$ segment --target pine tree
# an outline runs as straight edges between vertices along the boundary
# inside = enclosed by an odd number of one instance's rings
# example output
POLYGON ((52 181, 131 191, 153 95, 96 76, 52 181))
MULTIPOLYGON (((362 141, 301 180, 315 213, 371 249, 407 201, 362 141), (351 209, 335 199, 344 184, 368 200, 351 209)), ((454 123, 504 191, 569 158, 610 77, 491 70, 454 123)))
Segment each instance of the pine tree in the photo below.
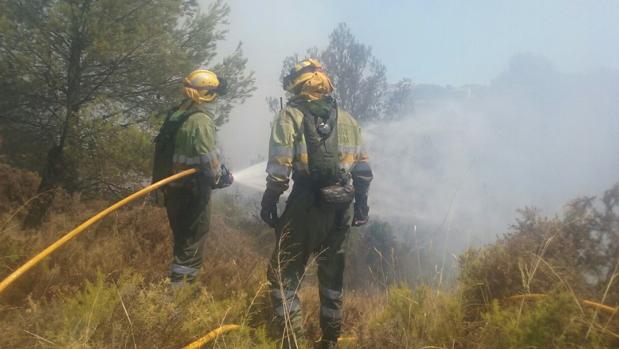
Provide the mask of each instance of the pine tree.
MULTIPOLYGON (((180 79, 198 66, 204 65, 225 76, 229 83, 229 94, 218 103, 218 124, 225 123, 233 104, 243 101, 254 89, 254 75, 246 70, 246 62, 240 46, 219 64, 213 64, 217 53, 217 43, 224 39, 229 7, 221 1, 215 1, 203 13, 195 0, 0 0, 3 10, 0 20, 0 125, 11 160, 19 165, 38 170, 43 177, 38 191, 42 198, 31 209, 26 223, 31 226, 38 226, 54 196, 55 189, 61 187, 70 191, 82 190, 85 186, 79 175, 83 159, 97 157, 106 145, 115 144, 116 140, 109 138, 109 133, 118 134, 129 128, 146 130, 153 113, 171 105, 178 96, 180 79)), ((126 158, 131 159, 131 149, 121 148, 126 158)))

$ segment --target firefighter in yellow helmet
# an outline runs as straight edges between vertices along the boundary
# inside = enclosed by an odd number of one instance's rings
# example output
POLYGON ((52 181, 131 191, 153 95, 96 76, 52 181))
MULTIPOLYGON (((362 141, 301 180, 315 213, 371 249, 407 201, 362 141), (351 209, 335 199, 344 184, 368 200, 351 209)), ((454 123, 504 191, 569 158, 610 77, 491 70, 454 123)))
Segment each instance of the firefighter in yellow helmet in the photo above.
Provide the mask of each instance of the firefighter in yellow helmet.
POLYGON ((268 273, 275 316, 274 322, 287 346, 292 347, 302 339, 301 314, 297 292, 308 260, 312 254, 317 256, 320 302, 321 348, 335 348, 340 335, 342 315, 344 256, 343 244, 351 226, 358 226, 367 223, 369 210, 367 202, 369 185, 373 177, 361 136, 361 130, 356 120, 347 112, 339 108, 331 94, 334 88, 330 79, 319 62, 313 58, 298 63, 284 80, 284 89, 293 95, 274 121, 270 140, 267 182, 261 205, 261 217, 266 223, 275 228, 277 241, 271 260, 268 273), (291 175, 294 184, 282 216, 278 216, 277 203, 280 196, 288 187, 291 175))
POLYGON ((218 96, 226 93, 226 81, 213 72, 205 69, 192 71, 183 81, 183 93, 185 97, 177 106, 168 111, 166 118, 155 141, 155 149, 153 181, 159 180, 186 169, 197 168, 199 172, 169 185, 164 189, 165 204, 174 239, 173 256, 170 273, 170 278, 173 285, 179 285, 183 282, 193 281, 202 263, 204 242, 210 226, 210 201, 212 189, 223 188, 232 184, 233 177, 221 162, 220 155, 216 142, 216 129, 213 119, 212 103, 218 96))

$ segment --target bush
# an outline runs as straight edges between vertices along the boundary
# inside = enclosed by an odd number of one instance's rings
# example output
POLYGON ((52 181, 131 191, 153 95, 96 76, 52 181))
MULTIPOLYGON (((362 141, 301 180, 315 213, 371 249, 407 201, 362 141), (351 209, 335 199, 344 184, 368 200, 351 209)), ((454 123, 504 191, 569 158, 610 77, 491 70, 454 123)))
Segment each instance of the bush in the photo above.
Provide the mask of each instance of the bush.
POLYGON ((480 348, 526 348, 524 347, 565 349, 572 348, 608 348, 599 332, 593 331, 587 335, 589 320, 581 310, 571 294, 564 292, 554 292, 534 304, 519 304, 500 307, 498 301, 493 301, 491 308, 483 317, 486 324, 481 330, 480 341, 480 348))
POLYGON ((619 303, 619 287, 611 287, 619 269, 619 217, 616 211, 619 207, 619 184, 604 193, 601 200, 596 201, 594 197, 581 198, 573 201, 568 205, 563 218, 544 218, 534 209, 521 210, 521 217, 504 238, 489 246, 478 249, 471 249, 460 256, 460 281, 468 291, 467 297, 474 303, 487 304, 493 299, 501 299, 516 294, 549 292, 559 284, 567 291, 574 292, 583 298, 602 299, 603 295, 606 302, 619 303))

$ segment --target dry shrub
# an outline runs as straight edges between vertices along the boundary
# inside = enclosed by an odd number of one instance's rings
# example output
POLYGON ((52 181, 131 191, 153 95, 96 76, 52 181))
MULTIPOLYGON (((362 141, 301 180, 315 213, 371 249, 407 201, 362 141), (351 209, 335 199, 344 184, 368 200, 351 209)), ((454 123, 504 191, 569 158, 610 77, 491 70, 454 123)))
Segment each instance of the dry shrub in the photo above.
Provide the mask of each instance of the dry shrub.
MULTIPOLYGON (((419 348, 423 347, 434 348, 466 348, 463 341, 467 327, 463 319, 461 302, 457 294, 445 293, 426 286, 421 286, 412 291, 409 287, 391 287, 383 303, 382 309, 366 317, 359 326, 357 331, 359 348, 419 348)), ((375 305, 374 310, 382 308, 375 305)))
POLYGON ((472 249, 461 255, 460 260, 461 271, 460 280, 467 290, 467 296, 471 303, 487 304, 493 299, 502 299, 516 294, 543 293, 553 290, 559 283, 566 291, 576 293, 579 297, 601 300, 614 304, 619 303, 619 289, 616 285, 619 262, 619 217, 617 213, 619 206, 619 185, 607 191, 598 202, 592 197, 574 200, 567 207, 563 217, 549 218, 543 217, 534 209, 521 210, 521 217, 506 236, 492 245, 478 249, 472 249))
MULTIPOLYGON (((171 234, 164 210, 140 201, 109 216, 57 251, 27 273, 3 294, 1 312, 0 331, 9 334, 0 341, 0 347, 17 348, 48 345, 52 342, 63 347, 85 347, 100 348, 133 346, 134 340, 138 347, 176 348, 225 323, 247 323, 259 308, 254 297, 259 294, 266 267, 266 256, 257 254, 252 248, 251 236, 229 226, 220 214, 214 215, 209 236, 204 266, 196 286, 188 289, 191 294, 171 301, 170 289, 166 279, 171 258, 171 234)), ((59 200, 72 209, 52 215, 36 234, 26 234, 16 225, 1 232, 0 255, 4 261, 0 277, 4 277, 21 264, 87 218, 105 207, 107 203, 94 201, 82 202, 78 196, 61 196, 59 200)), ((222 337, 215 348, 236 348, 273 347, 261 330, 253 331, 244 330, 222 337)))
POLYGON ((35 195, 40 179, 35 173, 23 170, 19 170, 4 163, 0 162, 0 218, 4 220, 17 209, 24 204, 35 195))
MULTIPOLYGON (((93 281, 93 276, 98 271, 108 275, 117 275, 126 270, 136 270, 148 280, 157 280, 165 276, 170 256, 170 240, 164 210, 145 206, 134 206, 113 214, 62 247, 22 277, 6 294, 13 302, 18 302, 28 296, 34 298, 49 297, 60 291, 68 291, 80 288, 86 280, 93 281)), ((101 202, 91 202, 85 204, 76 199, 67 212, 54 214, 35 234, 26 234, 21 230, 16 228, 4 231, 1 236, 0 255, 6 257, 2 277, 7 274, 65 234, 87 218, 106 206, 101 202)))
POLYGON ((267 256, 258 254, 252 247, 253 243, 250 236, 231 227, 225 223, 223 216, 217 215, 213 219, 210 233, 207 243, 205 261, 201 278, 208 287, 217 291, 216 296, 228 297, 244 290, 257 288, 265 278, 268 260, 267 256))
MULTIPOLYGON (((4 315, 12 317, 10 322, 0 322, 4 335, 0 340, 0 347, 12 348, 41 347, 90 348, 142 347, 165 348, 179 348, 195 340, 224 323, 242 323, 248 304, 248 298, 237 298, 215 299, 206 289, 198 285, 186 287, 173 294, 167 281, 148 283, 136 274, 124 274, 115 281, 99 272, 93 282, 87 282, 82 289, 73 293, 60 294, 48 301, 33 301, 24 308, 3 309, 4 315)), ((247 330, 220 337, 213 345, 214 348, 239 348, 268 347, 269 342, 264 336, 256 335, 247 330)))

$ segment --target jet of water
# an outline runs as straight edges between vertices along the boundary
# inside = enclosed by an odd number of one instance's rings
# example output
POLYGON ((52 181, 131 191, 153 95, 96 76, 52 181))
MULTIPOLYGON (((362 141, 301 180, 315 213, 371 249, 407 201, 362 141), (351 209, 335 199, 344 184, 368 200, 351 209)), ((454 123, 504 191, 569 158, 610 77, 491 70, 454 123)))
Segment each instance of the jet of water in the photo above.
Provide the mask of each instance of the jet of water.
POLYGON ((239 184, 244 187, 255 190, 259 191, 263 191, 265 189, 266 181, 265 182, 266 174, 265 170, 266 168, 266 161, 250 166, 240 171, 233 173, 235 182, 239 184))

